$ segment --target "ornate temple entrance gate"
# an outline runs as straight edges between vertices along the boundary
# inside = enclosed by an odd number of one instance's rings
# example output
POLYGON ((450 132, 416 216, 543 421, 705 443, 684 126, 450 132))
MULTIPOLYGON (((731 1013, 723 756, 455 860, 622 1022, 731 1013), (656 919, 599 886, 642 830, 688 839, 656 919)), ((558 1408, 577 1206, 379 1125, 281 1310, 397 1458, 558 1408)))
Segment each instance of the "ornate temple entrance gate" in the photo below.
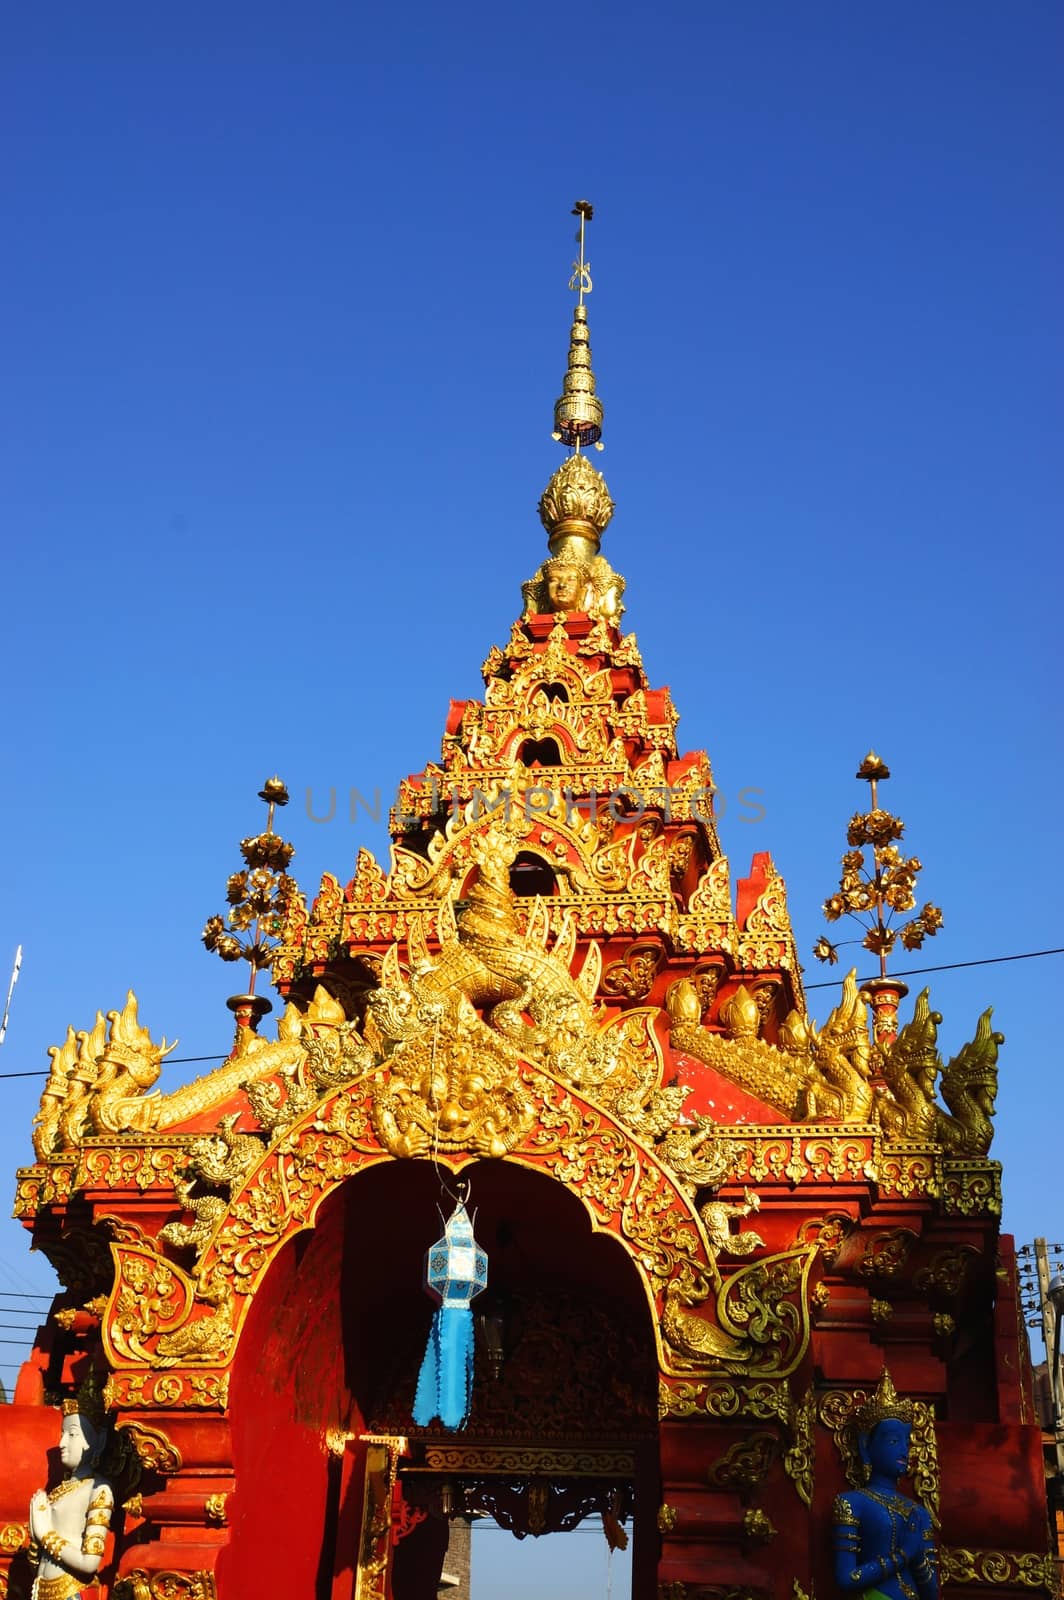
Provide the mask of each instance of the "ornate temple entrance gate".
MULTIPOLYGON (((293 850, 272 828, 285 785, 268 780, 266 830, 240 842, 244 869, 227 882, 228 914, 209 918, 203 940, 223 958, 269 967, 286 1006, 273 1041, 255 1033, 266 1002, 254 993, 231 996, 238 1036, 223 1066, 169 1093, 153 1092, 166 1050, 138 1020, 136 997, 55 1048, 15 1206, 65 1283, 3 1423, 22 1449, 0 1529, 0 1591, 29 1537, 23 1518, 57 1394, 69 1401, 93 1374, 132 1472, 104 1585, 109 1600, 388 1600, 390 1578, 419 1600, 432 1571, 401 1572, 438 1518, 405 1497, 449 1448, 471 1452, 456 1474, 527 1522, 561 1513, 568 1485, 631 1483, 637 1523, 634 1600, 784 1600, 831 1587, 836 1496, 861 1481, 856 1438, 887 1364, 912 1417, 913 1490, 938 1538, 943 1576, 956 1600, 976 1600, 987 1583, 1050 1592, 1040 1438, 1031 1416, 1010 1241, 999 1233, 1000 1169, 989 1157, 1000 1036, 985 1010, 972 1040, 944 1064, 926 991, 899 1032, 896 983, 876 988, 874 1031, 853 969, 823 1026, 808 1014, 782 880, 766 853, 735 886, 713 822, 711 766, 703 751, 680 752, 671 695, 648 679, 634 634, 620 633, 624 581, 599 550, 614 502, 585 450, 600 440, 581 254, 565 384, 554 432, 572 451, 539 499, 550 555, 523 585, 523 614, 483 663, 484 699, 453 701, 439 756, 400 785, 389 868, 363 849, 347 886, 327 872, 311 902, 285 873, 293 850), (500 1332, 498 1371, 482 1360, 465 1434, 413 1430, 410 1405, 432 1312, 418 1282, 424 1249, 438 1236, 439 1172, 469 1178, 496 1305, 482 1304, 481 1356, 500 1332), (529 1450, 617 1453, 618 1475, 487 1471, 486 1461, 529 1450)), ((875 801, 884 763, 868 756, 872 809, 851 819, 848 843, 901 838, 901 824, 875 801)), ((835 905, 865 891, 851 850, 835 905)), ((897 862, 898 896, 911 898, 913 863, 897 862)))

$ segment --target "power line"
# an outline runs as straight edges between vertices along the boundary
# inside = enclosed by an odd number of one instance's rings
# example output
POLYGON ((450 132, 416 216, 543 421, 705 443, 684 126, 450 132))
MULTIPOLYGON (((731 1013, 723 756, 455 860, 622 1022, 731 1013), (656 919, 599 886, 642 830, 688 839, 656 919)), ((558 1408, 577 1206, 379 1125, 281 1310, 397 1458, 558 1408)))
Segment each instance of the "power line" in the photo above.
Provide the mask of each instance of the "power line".
MULTIPOLYGON (((910 969, 890 973, 888 977, 902 977, 969 968, 1064 954, 1064 947, 1045 950, 932 966, 910 969)), ((806 990, 834 987, 840 980, 835 979, 819 983, 803 985, 806 990)), ((874 978, 859 980, 857 985, 880 980, 877 973, 874 978)))
POLYGON ((49 1294, 34 1292, 0 1291, 0 1299, 32 1299, 49 1302, 54 1296, 49 1294))
MULTIPOLYGON (((167 1065, 209 1062, 221 1062, 227 1059, 223 1054, 210 1055, 182 1058, 168 1058, 167 1065)), ((0 1079, 33 1078, 49 1077, 49 1072, 40 1070, 0 1074, 0 1079)))
MULTIPOLYGON (((889 975, 898 978, 999 964, 1064 954, 1064 946, 1051 949, 909 969, 902 969, 889 975)), ((218 1054, 181 1058, 169 1058, 168 1064, 190 1064, 226 1060, 225 1056, 218 1054)), ((47 1078, 49 1074, 47 1070, 9 1073, 0 1073, 0 1081, 27 1078, 47 1078)), ((816 983, 802 985, 806 991, 834 987, 842 980, 834 979, 816 983)), ((859 985, 878 980, 878 974, 872 979, 857 980, 859 985)))

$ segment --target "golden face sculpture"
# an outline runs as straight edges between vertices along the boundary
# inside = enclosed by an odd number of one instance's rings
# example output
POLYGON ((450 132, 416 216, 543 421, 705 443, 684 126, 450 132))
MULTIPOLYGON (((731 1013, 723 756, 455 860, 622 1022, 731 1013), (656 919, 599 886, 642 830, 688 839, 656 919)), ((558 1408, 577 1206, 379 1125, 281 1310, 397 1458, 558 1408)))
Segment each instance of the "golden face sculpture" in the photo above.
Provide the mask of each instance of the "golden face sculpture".
POLYGON ((551 611, 583 610, 588 576, 586 568, 581 565, 567 562, 549 562, 545 568, 547 597, 551 611))

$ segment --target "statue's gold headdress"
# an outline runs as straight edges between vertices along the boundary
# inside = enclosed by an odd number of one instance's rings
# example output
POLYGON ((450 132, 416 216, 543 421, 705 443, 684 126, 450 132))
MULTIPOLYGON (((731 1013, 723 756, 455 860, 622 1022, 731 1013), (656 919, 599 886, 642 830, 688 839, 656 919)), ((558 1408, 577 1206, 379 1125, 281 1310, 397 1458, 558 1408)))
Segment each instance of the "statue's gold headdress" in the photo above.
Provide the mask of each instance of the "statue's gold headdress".
POLYGON ((887 1420, 896 1420, 912 1425, 914 1418, 913 1403, 898 1396, 888 1370, 884 1369, 873 1396, 854 1412, 854 1423, 860 1433, 869 1433, 880 1423, 887 1420))
POLYGON ((78 1415, 89 1422, 95 1429, 102 1429, 106 1420, 106 1408, 98 1377, 94 1369, 91 1368, 73 1397, 64 1398, 61 1404, 62 1416, 78 1415))

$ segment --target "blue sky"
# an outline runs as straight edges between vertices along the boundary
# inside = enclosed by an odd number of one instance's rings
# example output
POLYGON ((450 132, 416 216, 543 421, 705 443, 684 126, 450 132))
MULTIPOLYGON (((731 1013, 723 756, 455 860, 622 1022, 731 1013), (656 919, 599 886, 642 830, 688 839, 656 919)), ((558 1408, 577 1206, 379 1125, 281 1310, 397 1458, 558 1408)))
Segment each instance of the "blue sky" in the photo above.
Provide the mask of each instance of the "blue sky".
MULTIPOLYGON (((325 867, 349 877, 359 843, 383 846, 384 824, 309 821, 306 793, 383 792, 436 755, 449 699, 479 692, 479 661, 505 635, 544 547, 534 502, 561 454, 548 435, 565 359, 574 197, 593 200, 591 331, 606 420, 603 467, 619 508, 606 539, 653 682, 672 686, 684 748, 707 747, 726 802, 721 832, 736 875, 767 848, 786 877, 800 946, 808 954, 861 791, 851 774, 870 745, 892 764, 885 800, 901 813, 946 927, 923 959, 956 963, 1060 945, 1054 816, 1062 778, 1058 730, 1060 538, 1061 11, 1052 3, 702 4, 434 6, 19 7, 6 17, 0 95, 6 377, 0 404, 0 494, 6 531, 0 968, 21 941, 26 955, 0 1071, 43 1069, 46 1046, 138 990, 142 1018, 194 1056, 227 1049, 234 973, 203 953, 197 937, 261 812, 254 791, 275 770, 290 784, 296 876, 311 890, 325 867), (763 821, 739 820, 740 788, 763 791, 763 821)), ((1006 1161, 1006 1224, 1022 1238, 1064 1235, 1049 1139, 1059 1101, 1059 958, 934 976, 946 1055, 969 1038, 986 1003, 1005 1035, 996 1153, 1006 1161)), ((0 1080, 0 1172, 26 1159, 39 1082, 0 1080)), ((49 1270, 11 1222, 0 1225, 0 1288, 51 1288, 49 1270)))

